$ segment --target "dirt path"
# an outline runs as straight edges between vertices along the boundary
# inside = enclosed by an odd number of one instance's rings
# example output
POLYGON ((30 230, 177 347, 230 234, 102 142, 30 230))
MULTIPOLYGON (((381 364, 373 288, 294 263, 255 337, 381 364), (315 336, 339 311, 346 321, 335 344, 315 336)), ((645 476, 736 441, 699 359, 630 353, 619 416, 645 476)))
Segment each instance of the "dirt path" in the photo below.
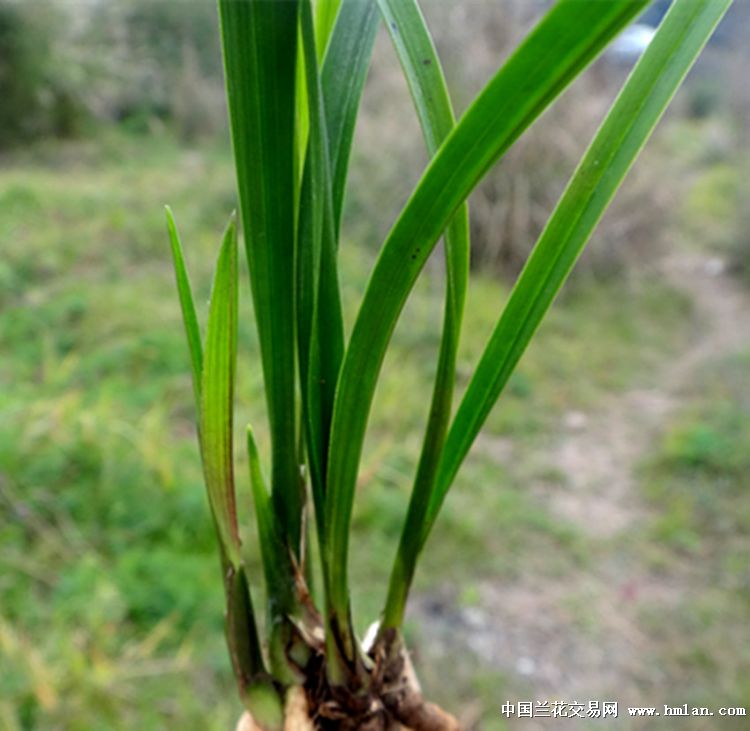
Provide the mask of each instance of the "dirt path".
MULTIPOLYGON (((438 653, 446 656, 468 646, 480 665, 505 674, 518 699, 560 699, 570 702, 607 697, 647 705, 655 702, 654 689, 660 682, 660 673, 651 641, 641 622, 644 605, 663 613, 683 600, 690 587, 683 576, 656 577, 627 546, 630 537, 650 514, 638 490, 635 472, 661 428, 680 403, 683 393, 703 366, 750 343, 750 295, 726 274, 722 261, 698 254, 680 253, 664 259, 661 272, 675 286, 688 292, 694 302, 696 326, 688 347, 654 373, 649 388, 637 388, 608 397, 594 413, 567 413, 560 438, 548 451, 548 467, 563 477, 562 484, 533 486, 536 496, 553 513, 576 525, 591 545, 591 563, 571 577, 525 574, 511 583, 487 582, 480 587, 480 601, 472 608, 457 608, 432 596, 417 598, 414 609, 438 653)), ((550 728, 544 721, 524 720, 517 722, 522 729, 550 728)), ((640 728, 622 719, 620 728, 640 728)))
POLYGON ((687 388, 700 368, 714 359, 728 355, 750 342, 750 296, 725 273, 725 265, 721 260, 703 255, 682 253, 665 259, 661 267, 664 276, 673 286, 690 293, 696 312, 696 327, 687 348, 661 367, 653 376, 650 388, 637 388, 611 396, 592 414, 568 414, 565 435, 553 450, 549 464, 566 476, 566 489, 552 491, 549 496, 556 511, 594 537, 608 537, 626 529, 642 516, 643 510, 635 493, 634 469, 648 450, 651 442, 681 399, 682 391, 687 388))

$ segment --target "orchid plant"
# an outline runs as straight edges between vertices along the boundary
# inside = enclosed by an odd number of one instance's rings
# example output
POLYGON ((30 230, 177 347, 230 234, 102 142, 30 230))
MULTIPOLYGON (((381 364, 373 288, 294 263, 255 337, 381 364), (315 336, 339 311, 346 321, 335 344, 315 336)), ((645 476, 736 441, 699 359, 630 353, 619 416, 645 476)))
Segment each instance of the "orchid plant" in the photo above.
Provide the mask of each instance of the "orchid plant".
POLYGON ((456 729, 459 721, 422 697, 402 636, 405 608, 416 567, 457 471, 605 209, 731 0, 675 0, 587 149, 520 274, 456 409, 453 404, 457 351, 468 283, 469 235, 467 198, 485 174, 606 46, 647 4, 647 0, 558 0, 541 18, 456 122, 439 59, 417 0, 286 0, 218 0, 226 84, 242 228, 259 341, 271 446, 270 455, 260 455, 251 427, 246 432, 251 484, 267 599, 264 638, 260 634, 247 575, 236 508, 233 413, 238 324, 238 234, 234 217, 225 231, 216 267, 205 335, 201 336, 180 238, 168 208, 168 228, 192 368, 200 452, 219 547, 226 600, 226 634, 233 668, 247 712, 243 724, 273 731, 282 727, 456 729), (389 341, 408 296, 441 235, 445 245, 445 306, 433 393, 423 443, 380 617, 366 643, 356 637, 350 604, 348 560, 355 489, 371 404, 389 341), (381 247, 348 338, 344 334, 338 256, 343 203, 355 121, 377 31, 381 21, 389 33, 409 86, 430 161, 381 247), (322 603, 316 605, 310 592, 311 555, 320 563, 322 603))

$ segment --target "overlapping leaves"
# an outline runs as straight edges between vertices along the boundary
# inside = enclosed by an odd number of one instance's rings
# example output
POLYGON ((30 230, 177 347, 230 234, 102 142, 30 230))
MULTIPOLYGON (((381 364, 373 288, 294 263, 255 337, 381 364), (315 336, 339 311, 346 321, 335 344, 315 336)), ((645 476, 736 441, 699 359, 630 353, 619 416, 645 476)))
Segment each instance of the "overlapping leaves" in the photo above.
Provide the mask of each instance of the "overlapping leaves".
MULTIPOLYGON (((411 289, 441 234, 445 234, 447 280, 443 330, 431 408, 411 499, 390 582, 384 624, 398 629, 416 562, 456 474, 486 418, 616 190, 731 0, 676 0, 606 118, 544 230, 505 307, 455 415, 451 410, 457 351, 467 283, 469 242, 466 198, 488 170, 625 25, 646 5, 646 0, 559 0, 544 16, 456 124, 438 58, 416 0, 328 0, 311 1, 219 0, 228 98, 241 211, 261 353, 272 443, 270 486, 266 481, 252 432, 248 433, 251 484, 256 506, 266 580, 278 623, 292 614, 304 541, 305 488, 299 477, 303 461, 309 469, 320 545, 329 644, 339 655, 328 659, 335 683, 346 679, 346 670, 359 667, 349 605, 347 568, 350 524, 358 470, 371 403, 389 340, 411 289), (351 142, 378 21, 378 5, 401 61, 432 160, 384 243, 357 314, 349 343, 344 342, 337 264, 338 243, 351 142)), ((204 474, 227 576, 229 646, 242 687, 264 670, 241 558, 234 489, 232 429, 237 322, 237 259, 235 225, 228 226, 216 268, 204 352, 180 241, 170 213, 169 232, 192 367, 204 474)))

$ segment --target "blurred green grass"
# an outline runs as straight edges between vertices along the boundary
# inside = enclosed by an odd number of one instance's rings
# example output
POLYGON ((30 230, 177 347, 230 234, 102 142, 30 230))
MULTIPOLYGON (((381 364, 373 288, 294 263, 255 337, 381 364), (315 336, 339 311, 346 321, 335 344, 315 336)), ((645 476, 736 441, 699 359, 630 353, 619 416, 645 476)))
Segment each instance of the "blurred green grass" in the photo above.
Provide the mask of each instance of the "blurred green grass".
MULTIPOLYGON (((221 586, 193 428, 189 366, 164 230, 162 204, 171 204, 181 228, 199 304, 205 303, 221 229, 235 202, 231 160, 223 145, 182 149, 168 137, 132 138, 111 131, 92 143, 42 145, 7 159, 0 175, 0 511, 0 669, 0 720, 6 729, 228 729, 239 710, 223 644, 221 586)), ((581 280, 561 298, 488 422, 488 438, 513 438, 531 461, 568 410, 592 408, 602 394, 635 386, 688 338, 691 300, 652 275, 616 281, 581 280)), ((355 611, 361 628, 377 617, 406 505, 432 386, 442 310, 441 269, 436 261, 421 280, 396 331, 371 420, 354 520, 355 611)), ((545 510, 524 490, 523 470, 487 449, 475 451, 459 477, 416 581, 419 591, 450 580, 469 588, 479 577, 512 576, 525 561, 544 556, 559 570, 572 570, 587 558, 588 546, 574 527, 545 510)), ((252 422, 267 453, 261 374, 246 278, 242 279, 238 423, 252 422)), ((476 275, 471 284, 460 364, 459 392, 465 385, 509 290, 496 280, 476 275)), ((672 472, 684 468, 685 450, 703 471, 714 458, 725 468, 723 450, 735 451, 718 416, 720 435, 677 431, 668 440, 664 460, 652 467, 661 478, 654 499, 671 505, 672 472)), ((342 247, 342 276, 349 323, 376 252, 348 239, 342 247)), ((241 480, 240 501, 248 564, 259 585, 260 576, 249 491, 241 480)), ((660 541, 692 534, 701 494, 699 477, 685 514, 677 528, 656 527, 660 541)), ((478 670, 472 688, 491 686, 484 671, 478 670)), ((238 448, 239 474, 244 475, 242 450, 238 448)), ((485 691, 488 707, 498 698, 485 691)))
MULTIPOLYGON (((750 479, 750 349, 711 363, 693 384, 680 410, 666 427, 650 458, 642 467, 642 487, 655 512, 646 529, 649 535, 641 546, 658 574, 688 574, 693 589, 689 600, 676 606, 669 623, 648 614, 645 619, 660 638, 661 654, 660 663, 670 682, 679 683, 684 695, 706 705, 750 705, 750 629, 746 620, 750 610, 750 479)), ((727 720, 726 728, 739 728, 727 720)))

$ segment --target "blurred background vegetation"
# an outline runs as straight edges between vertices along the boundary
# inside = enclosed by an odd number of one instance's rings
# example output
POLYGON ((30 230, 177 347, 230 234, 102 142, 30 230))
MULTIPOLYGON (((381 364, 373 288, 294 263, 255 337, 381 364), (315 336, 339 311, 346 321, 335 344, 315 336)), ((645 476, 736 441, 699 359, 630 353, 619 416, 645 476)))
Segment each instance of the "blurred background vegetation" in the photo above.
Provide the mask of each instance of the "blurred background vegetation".
MULTIPOLYGON (((239 710, 222 637, 221 586, 194 434, 189 367, 164 231, 162 204, 172 204, 182 229, 195 285, 205 302, 222 225, 236 202, 225 115, 215 8, 210 0, 0 0, 0 730, 231 729, 239 710)), ((615 700, 636 705, 750 705, 750 481, 750 154, 750 89, 747 80, 750 3, 737 2, 615 202, 465 465, 423 562, 407 629, 428 690, 475 728, 515 728, 498 710, 506 699, 615 700)), ((516 274, 635 56, 612 53, 599 60, 486 179, 472 198, 473 269, 460 367, 464 386, 516 274)), ((442 266, 439 251, 430 262, 396 332, 372 418, 355 517, 356 608, 362 624, 376 617, 404 512, 430 395, 441 322, 442 266)), ((342 274, 348 317, 353 313, 380 243, 426 162, 420 133, 387 36, 378 40, 357 129, 346 211, 342 274)), ((462 110, 547 3, 542 0, 424 0, 458 110, 462 110)), ((250 419, 264 441, 262 385, 249 294, 243 288, 238 423, 250 419)), ((241 481, 248 564, 260 575, 249 492, 241 481)), ((669 3, 657 2, 642 22, 654 23, 669 3)), ((681 718, 677 729, 710 728, 681 718)))

